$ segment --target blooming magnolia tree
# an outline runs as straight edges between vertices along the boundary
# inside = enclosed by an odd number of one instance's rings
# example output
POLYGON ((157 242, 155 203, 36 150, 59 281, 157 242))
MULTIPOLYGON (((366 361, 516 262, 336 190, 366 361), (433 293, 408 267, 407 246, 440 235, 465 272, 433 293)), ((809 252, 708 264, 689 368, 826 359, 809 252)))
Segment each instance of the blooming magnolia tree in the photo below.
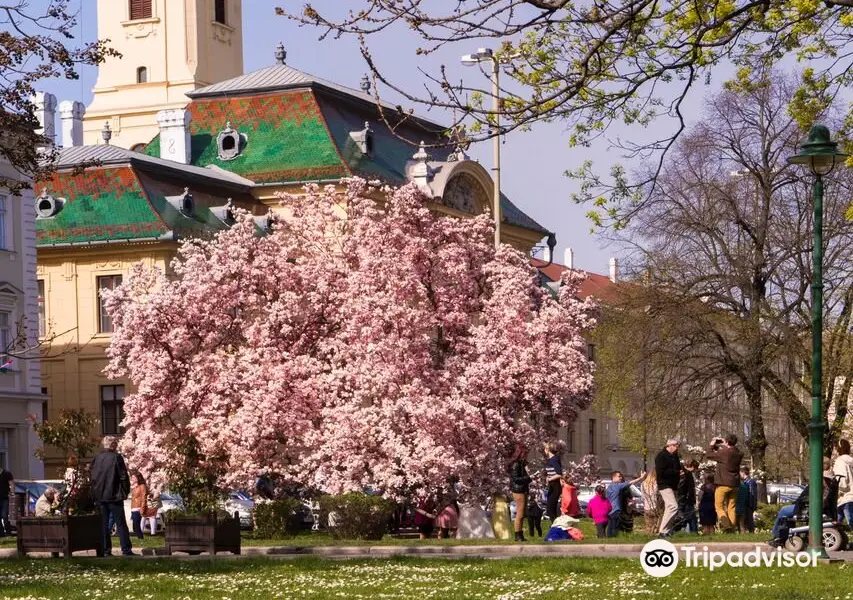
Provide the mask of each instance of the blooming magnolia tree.
POLYGON ((575 299, 582 275, 567 275, 557 300, 542 288, 526 256, 508 247, 494 250, 490 218, 437 218, 415 186, 382 190, 355 178, 344 191, 308 186, 304 195, 282 198, 289 217, 278 222, 269 235, 259 235, 251 215, 240 215, 232 228, 211 241, 185 242, 172 266, 174 277, 136 267, 127 283, 106 298, 114 326, 108 373, 132 379, 139 391, 125 398, 123 451, 133 466, 153 475, 154 483, 176 479, 203 487, 248 486, 261 474, 273 474, 288 481, 333 493, 372 488, 396 497, 422 486, 437 488, 456 474, 469 489, 484 493, 506 487, 505 457, 517 442, 532 447, 544 440, 552 427, 570 423, 590 402, 592 375, 581 333, 593 324, 592 303, 575 299))
POLYGON ((567 471, 572 481, 577 485, 583 485, 587 486, 595 484, 601 479, 600 471, 595 454, 588 454, 583 456, 579 462, 570 462, 567 471))

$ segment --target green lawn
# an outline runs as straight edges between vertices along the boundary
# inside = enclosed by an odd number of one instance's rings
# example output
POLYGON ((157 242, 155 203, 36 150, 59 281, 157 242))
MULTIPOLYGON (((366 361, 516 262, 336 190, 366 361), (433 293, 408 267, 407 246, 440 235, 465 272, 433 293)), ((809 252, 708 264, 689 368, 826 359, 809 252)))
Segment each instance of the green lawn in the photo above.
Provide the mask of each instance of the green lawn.
MULTIPOLYGON (((291 546, 302 547, 335 545, 346 546, 391 545, 397 546, 420 545, 471 545, 516 544, 512 540, 478 539, 474 540, 436 539, 422 540, 412 539, 398 539, 387 535, 380 541, 334 540, 325 533, 314 533, 306 532, 290 538, 276 539, 257 538, 250 532, 244 532, 242 542, 245 546, 291 546)), ((642 518, 635 520, 635 534, 621 534, 617 537, 604 540, 597 539, 594 526, 589 519, 581 519, 580 529, 584 532, 584 540, 557 543, 576 544, 620 543, 643 544, 654 536, 642 535, 642 518)), ((721 534, 699 537, 694 534, 678 533, 672 539, 674 543, 695 541, 710 542, 752 542, 763 545, 770 537, 766 531, 753 534, 721 534)), ((146 536, 141 542, 132 536, 132 543, 135 548, 164 547, 164 538, 162 533, 156 536, 146 536)), ((0 538, 0 548, 15 547, 15 538, 0 538)), ((118 538, 114 538, 113 545, 114 551, 119 550, 118 538)), ((533 542, 542 542, 542 538, 533 538, 533 542)))
POLYGON ((713 572, 679 567, 669 578, 656 579, 644 574, 637 560, 602 558, 478 560, 447 560, 397 559, 362 561, 333 561, 311 558, 294 560, 256 559, 192 559, 186 560, 113 558, 62 560, 10 560, 0 562, 0 600, 82 600, 119 598, 133 600, 186 599, 204 598, 230 600, 283 598, 288 600, 355 599, 414 599, 499 600, 589 598, 598 600, 662 598, 668 600, 717 600, 736 597, 791 600, 824 599, 851 600, 850 568, 847 564, 820 565, 814 568, 725 568, 713 572))

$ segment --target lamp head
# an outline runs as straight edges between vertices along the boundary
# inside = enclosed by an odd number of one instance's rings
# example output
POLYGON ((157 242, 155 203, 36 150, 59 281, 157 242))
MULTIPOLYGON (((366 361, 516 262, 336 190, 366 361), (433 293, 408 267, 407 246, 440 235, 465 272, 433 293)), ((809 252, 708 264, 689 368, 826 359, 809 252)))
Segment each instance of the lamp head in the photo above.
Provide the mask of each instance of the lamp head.
POLYGON ((479 48, 476 53, 471 54, 467 54, 461 57, 461 61, 464 66, 474 66, 481 62, 494 59, 494 52, 489 48, 479 48))
POLYGON ((814 125, 809 132, 808 140, 802 144, 800 152, 787 160, 792 164, 806 165, 816 175, 825 175, 832 171, 837 162, 845 158, 845 154, 838 151, 838 143, 831 140, 828 128, 822 125, 814 125))

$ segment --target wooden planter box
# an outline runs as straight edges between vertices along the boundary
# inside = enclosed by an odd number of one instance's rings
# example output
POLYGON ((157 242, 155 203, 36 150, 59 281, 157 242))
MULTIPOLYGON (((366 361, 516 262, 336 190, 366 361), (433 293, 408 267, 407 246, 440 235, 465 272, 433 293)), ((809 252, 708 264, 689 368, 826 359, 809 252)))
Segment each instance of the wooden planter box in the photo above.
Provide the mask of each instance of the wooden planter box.
POLYGON ((165 530, 165 553, 170 556, 173 552, 199 553, 206 552, 213 556, 218 552, 230 552, 238 556, 241 551, 241 532, 239 519, 222 519, 218 520, 214 517, 176 517, 168 520, 165 530))
POLYGON ((101 516, 96 514, 55 517, 51 518, 19 517, 17 521, 17 546, 18 556, 22 557, 31 552, 62 552, 65 558, 70 558, 74 551, 95 550, 99 557, 104 555, 101 516))

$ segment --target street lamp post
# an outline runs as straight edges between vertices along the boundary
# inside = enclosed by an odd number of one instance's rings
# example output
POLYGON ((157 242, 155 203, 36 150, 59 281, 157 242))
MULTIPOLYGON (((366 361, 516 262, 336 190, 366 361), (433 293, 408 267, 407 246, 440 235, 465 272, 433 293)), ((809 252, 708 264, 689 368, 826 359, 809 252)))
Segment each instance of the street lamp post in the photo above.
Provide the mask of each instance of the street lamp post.
POLYGON ((823 251, 823 176, 831 172, 838 161, 847 156, 837 151, 837 142, 831 141, 829 131, 824 125, 815 125, 810 130, 807 142, 802 144, 800 153, 788 159, 790 163, 807 166, 815 177, 813 187, 813 271, 811 287, 812 316, 812 419, 808 426, 809 434, 810 467, 809 484, 809 551, 821 557, 827 556, 823 546, 822 532, 823 526, 823 469, 824 435, 826 428, 822 412, 822 340, 823 318, 823 279, 822 275, 823 251))
POLYGON ((464 55, 461 59, 462 64, 466 66, 473 66, 485 62, 491 62, 492 103, 493 123, 495 134, 493 138, 493 181, 494 185, 493 206, 493 213, 495 225, 495 248, 500 246, 502 216, 500 203, 501 187, 501 167, 500 132, 499 77, 499 59, 490 48, 479 48, 475 54, 464 55))

